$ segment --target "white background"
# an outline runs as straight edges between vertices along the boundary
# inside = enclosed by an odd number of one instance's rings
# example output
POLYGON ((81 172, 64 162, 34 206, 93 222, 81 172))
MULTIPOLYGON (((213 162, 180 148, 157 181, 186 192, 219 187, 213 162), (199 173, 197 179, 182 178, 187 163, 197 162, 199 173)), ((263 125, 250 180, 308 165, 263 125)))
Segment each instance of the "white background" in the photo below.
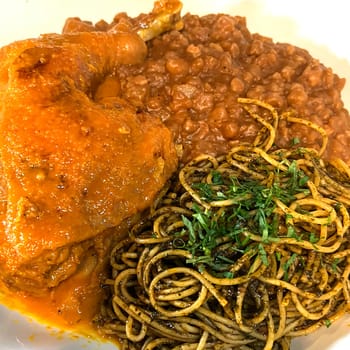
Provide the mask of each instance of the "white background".
MULTIPOLYGON (((339 0, 328 1, 316 0, 294 0, 290 1, 277 0, 184 0, 183 13, 188 12, 199 14, 222 12, 246 17, 249 30, 271 37, 276 41, 289 42, 307 49, 314 56, 327 66, 332 67, 337 74, 349 80, 343 93, 343 99, 347 107, 350 108, 350 40, 348 39, 350 31, 350 20, 347 1, 339 0)), ((126 11, 132 16, 142 12, 149 12, 153 6, 153 0, 0 0, 0 47, 13 41, 38 36, 42 33, 60 32, 67 17, 77 17, 95 22, 103 18, 107 21, 111 21, 117 12, 126 11)), ((93 350, 113 350, 113 346, 105 344, 98 344, 86 339, 78 340, 42 326, 0 306, 0 350, 7 350, 93 350)), ((350 340, 350 316, 332 325, 329 329, 323 329, 310 336, 301 338, 293 342, 292 350, 344 350, 349 348, 350 340)))

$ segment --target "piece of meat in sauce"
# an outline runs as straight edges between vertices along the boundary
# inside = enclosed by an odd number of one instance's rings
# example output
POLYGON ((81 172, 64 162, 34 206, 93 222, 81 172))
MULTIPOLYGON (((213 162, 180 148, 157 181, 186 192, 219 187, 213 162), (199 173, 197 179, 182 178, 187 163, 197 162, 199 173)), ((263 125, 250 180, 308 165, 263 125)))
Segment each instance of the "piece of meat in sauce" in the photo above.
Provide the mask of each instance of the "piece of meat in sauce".
POLYGON ((106 259, 108 240, 102 234, 119 225, 127 226, 127 220, 148 207, 177 166, 177 157, 170 133, 156 118, 140 113, 126 102, 114 96, 104 96, 99 87, 103 81, 113 80, 113 71, 117 65, 140 63, 146 55, 146 45, 135 33, 99 33, 95 32, 58 35, 45 35, 38 39, 16 42, 0 50, 0 99, 1 221, 0 244, 0 274, 7 286, 37 294, 43 294, 76 273, 87 259, 90 273, 101 259, 106 259), (98 101, 93 99, 97 93, 98 101))

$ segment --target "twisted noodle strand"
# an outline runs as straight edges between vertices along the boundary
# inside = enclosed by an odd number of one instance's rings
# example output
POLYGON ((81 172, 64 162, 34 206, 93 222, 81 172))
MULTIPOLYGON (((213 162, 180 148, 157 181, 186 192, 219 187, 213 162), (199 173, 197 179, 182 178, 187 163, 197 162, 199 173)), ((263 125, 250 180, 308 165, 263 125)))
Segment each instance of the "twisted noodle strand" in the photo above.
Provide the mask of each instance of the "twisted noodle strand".
POLYGON ((342 161, 326 162, 320 158, 327 144, 327 134, 323 129, 312 123, 296 117, 290 112, 279 115, 273 107, 263 102, 250 99, 238 99, 246 113, 262 126, 252 145, 241 144, 235 147, 225 156, 216 157, 205 155, 198 157, 180 169, 179 174, 155 202, 147 218, 131 230, 129 237, 116 244, 111 254, 112 274, 105 284, 112 287, 112 296, 101 310, 102 332, 119 337, 123 349, 148 350, 174 350, 289 349, 291 338, 308 334, 325 325, 334 322, 350 309, 350 243, 349 238, 350 216, 350 168, 342 161), (278 124, 282 117, 289 123, 299 123, 319 132, 323 140, 318 150, 307 148, 275 149, 275 140, 278 135, 278 124))

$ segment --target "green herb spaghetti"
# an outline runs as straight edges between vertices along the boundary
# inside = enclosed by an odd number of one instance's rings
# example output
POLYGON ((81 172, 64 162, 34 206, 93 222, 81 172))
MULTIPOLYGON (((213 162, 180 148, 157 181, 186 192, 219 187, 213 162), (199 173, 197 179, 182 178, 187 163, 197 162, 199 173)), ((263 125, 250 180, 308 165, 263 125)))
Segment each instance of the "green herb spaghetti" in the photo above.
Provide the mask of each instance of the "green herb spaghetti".
POLYGON ((249 115, 261 123, 262 127, 253 144, 233 147, 228 155, 217 158, 207 155, 200 156, 183 167, 177 176, 156 202, 145 220, 132 229, 129 236, 114 247, 111 257, 112 275, 106 284, 111 286, 112 296, 97 319, 102 332, 119 337, 123 349, 171 349, 175 350, 206 349, 289 349, 292 337, 305 335, 324 325, 328 327, 348 310, 350 299, 349 275, 350 271, 349 217, 350 199, 350 171, 347 165, 339 160, 326 164, 321 157, 327 142, 327 134, 317 126, 288 113, 280 115, 270 106, 262 102, 248 99, 239 99, 249 115), (320 132, 324 141, 315 149, 300 148, 295 141, 291 149, 275 149, 273 145, 280 117, 292 123, 302 123, 320 132))

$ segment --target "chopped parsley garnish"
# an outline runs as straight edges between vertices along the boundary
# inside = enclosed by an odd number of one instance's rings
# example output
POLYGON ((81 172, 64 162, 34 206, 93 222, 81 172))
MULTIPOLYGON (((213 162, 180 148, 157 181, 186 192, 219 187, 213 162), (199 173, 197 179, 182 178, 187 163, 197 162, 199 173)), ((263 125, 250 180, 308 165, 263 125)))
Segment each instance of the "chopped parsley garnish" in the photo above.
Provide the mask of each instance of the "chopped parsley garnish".
MULTIPOLYGON (((228 176, 217 171, 213 171, 211 175, 211 182, 197 182, 191 185, 199 194, 202 200, 206 202, 229 201, 230 205, 216 205, 206 209, 197 204, 192 207, 193 213, 191 217, 181 216, 185 227, 181 233, 181 237, 188 237, 185 241, 185 249, 189 250, 193 257, 187 262, 197 265, 204 265, 210 268, 215 273, 219 273, 230 266, 248 250, 252 250, 254 254, 259 256, 263 265, 268 265, 268 254, 265 245, 278 240, 280 236, 279 227, 281 218, 276 212, 275 198, 288 205, 295 199, 295 194, 308 192, 307 184, 308 178, 306 174, 298 168, 296 162, 292 160, 288 167, 288 171, 283 172, 276 170, 271 181, 266 183, 253 179, 228 176), (250 239, 249 235, 257 235, 261 237, 260 243, 250 239), (222 242, 231 243, 225 245, 225 249, 222 248, 222 242)), ((288 224, 284 236, 301 239, 293 226, 288 224)), ((286 273, 296 258, 293 254, 284 267, 286 273)), ((310 241, 317 242, 317 238, 314 234, 310 236, 310 241)), ((285 218, 287 224, 288 220, 287 214, 285 218)))

